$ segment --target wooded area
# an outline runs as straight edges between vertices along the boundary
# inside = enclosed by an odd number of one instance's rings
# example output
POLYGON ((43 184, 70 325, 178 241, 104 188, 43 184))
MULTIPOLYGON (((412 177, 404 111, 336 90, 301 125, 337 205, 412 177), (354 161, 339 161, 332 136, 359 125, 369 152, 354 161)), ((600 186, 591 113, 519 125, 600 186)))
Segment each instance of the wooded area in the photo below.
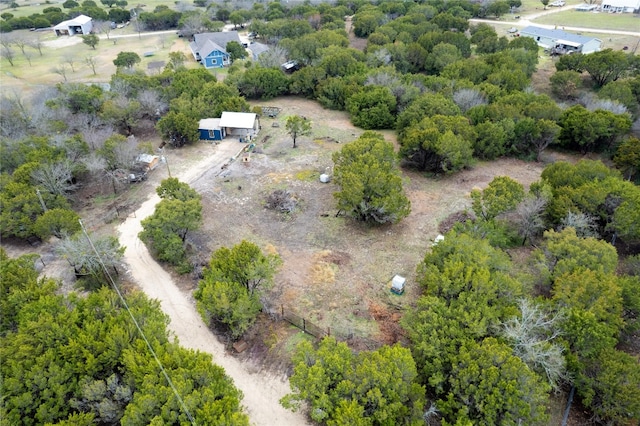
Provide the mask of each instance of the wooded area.
MULTIPOLYGON (((134 290, 126 293, 126 307, 111 288, 106 268, 118 270, 123 250, 114 237, 97 238, 97 249, 86 244, 78 220, 78 190, 91 186, 96 194, 124 193, 135 158, 158 148, 136 141, 137 131, 156 132, 172 149, 199 142, 198 121, 228 111, 249 112, 249 100, 291 95, 313 99, 325 108, 346 111, 353 124, 368 131, 333 154, 336 212, 382 233, 409 217, 412 205, 403 188, 406 170, 436 179, 505 156, 540 162, 549 148, 573 151, 602 159, 548 164, 539 181, 527 188, 505 175, 470 193, 471 206, 416 267, 421 294, 403 314, 400 343, 358 353, 329 336, 316 345, 304 341, 293 354, 292 393, 281 402, 292 409, 307 401, 309 418, 322 424, 398 424, 487 425, 546 424, 549 394, 574 389, 595 423, 627 425, 640 419, 640 370, 638 344, 640 325, 640 138, 640 57, 609 49, 587 55, 573 54, 558 58, 548 94, 536 93, 530 86, 541 53, 533 38, 500 36, 489 24, 469 25, 468 18, 498 15, 505 8, 464 1, 384 2, 338 1, 334 4, 255 3, 251 10, 232 11, 215 3, 186 12, 159 5, 153 12, 139 11, 139 21, 149 30, 179 27, 187 35, 219 27, 219 21, 244 24, 272 49, 252 61, 237 55, 222 82, 204 68, 188 69, 179 55, 160 73, 150 76, 134 67, 139 59, 122 51, 108 91, 97 85, 66 83, 40 89, 29 99, 3 92, 1 103, 0 233, 4 239, 60 238, 59 254, 71 262, 86 293, 60 294, 57 282, 37 274, 32 256, 10 259, 0 250, 2 322, 0 417, 12 424, 182 424, 193 419, 200 424, 249 424, 241 408, 241 394, 209 356, 181 348, 167 337, 166 320, 158 305, 134 290), (189 410, 185 411, 128 315, 130 308, 189 410), (355 36, 366 40, 366 49, 352 47, 344 16, 350 16, 355 36), (304 66, 288 75, 279 66, 288 59, 304 66), (510 259, 511 248, 530 247, 521 262, 510 259), (376 130, 397 132, 397 148, 376 130)), ((235 341, 254 324, 281 260, 250 241, 213 252, 194 295, 204 320, 235 341)), ((202 222, 202 196, 187 184, 169 177, 156 190, 161 199, 153 215, 143 221, 140 236, 157 259, 186 274, 199 266, 187 244, 202 222)), ((2 32, 52 23, 67 15, 51 7, 42 17, 18 18, 2 14, 2 32)), ((88 2, 66 1, 63 8, 110 20, 127 2, 105 2, 109 13, 88 2)), ((311 123, 297 115, 286 122, 293 141, 310 132, 311 123)), ((3 57, 9 61, 19 38, 3 44, 3 57)))

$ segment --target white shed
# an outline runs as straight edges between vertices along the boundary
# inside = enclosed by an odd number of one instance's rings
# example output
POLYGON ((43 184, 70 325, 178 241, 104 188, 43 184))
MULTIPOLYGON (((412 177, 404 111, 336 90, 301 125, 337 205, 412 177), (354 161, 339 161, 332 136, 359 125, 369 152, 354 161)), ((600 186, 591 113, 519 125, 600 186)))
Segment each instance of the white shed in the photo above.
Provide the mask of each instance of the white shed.
POLYGON ((225 112, 222 113, 219 124, 221 128, 225 129, 227 135, 233 135, 243 137, 253 137, 258 133, 260 126, 259 120, 256 113, 230 112, 225 112))
POLYGON ((80 15, 75 18, 61 22, 53 28, 57 36, 66 35, 72 36, 78 34, 85 35, 90 34, 93 28, 92 18, 85 15, 80 15))
POLYGON ((600 39, 589 37, 563 31, 559 29, 549 29, 533 26, 528 26, 520 31, 520 35, 524 37, 529 37, 534 39, 538 45, 546 49, 551 49, 560 48, 567 52, 573 52, 586 54, 596 52, 601 50, 602 42, 600 39))

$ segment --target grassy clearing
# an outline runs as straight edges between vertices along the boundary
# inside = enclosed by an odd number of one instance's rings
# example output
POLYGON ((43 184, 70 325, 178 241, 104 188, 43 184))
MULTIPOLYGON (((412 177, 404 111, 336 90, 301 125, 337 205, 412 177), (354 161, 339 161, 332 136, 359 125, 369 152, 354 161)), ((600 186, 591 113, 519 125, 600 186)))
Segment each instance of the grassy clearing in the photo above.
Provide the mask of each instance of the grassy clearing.
MULTIPOLYGON (((40 86, 64 81, 85 83, 110 81, 111 76, 117 71, 113 61, 119 52, 128 51, 137 53, 141 58, 141 63, 136 65, 136 69, 143 70, 148 73, 159 72, 147 69, 151 61, 162 61, 167 62, 169 52, 177 50, 187 52, 188 47, 185 41, 173 34, 138 36, 108 40, 102 39, 95 50, 87 45, 83 44, 81 38, 75 37, 64 40, 67 46, 57 47, 43 47, 41 57, 36 49, 29 48, 25 49, 26 54, 31 56, 31 64, 22 52, 14 47, 15 55, 13 67, 4 57, 0 61, 0 67, 3 73, 3 86, 22 91, 29 91, 40 86), (86 61, 89 56, 95 58, 96 66, 96 75, 86 61), (64 76, 55 70, 66 69, 64 76), (153 52, 152 56, 144 56, 146 52, 153 52), (73 70, 69 62, 73 62, 73 70)), ((55 36, 41 38, 46 43, 50 42, 57 43, 55 36)), ((186 66, 198 66, 191 58, 187 57, 186 66)), ((33 33, 24 32, 34 37, 33 33)))
POLYGON ((535 23, 551 25, 579 27, 601 29, 618 30, 637 31, 640 26, 640 19, 634 14, 627 13, 623 14, 596 13, 588 12, 580 12, 573 10, 568 10, 542 16, 534 20, 535 23))

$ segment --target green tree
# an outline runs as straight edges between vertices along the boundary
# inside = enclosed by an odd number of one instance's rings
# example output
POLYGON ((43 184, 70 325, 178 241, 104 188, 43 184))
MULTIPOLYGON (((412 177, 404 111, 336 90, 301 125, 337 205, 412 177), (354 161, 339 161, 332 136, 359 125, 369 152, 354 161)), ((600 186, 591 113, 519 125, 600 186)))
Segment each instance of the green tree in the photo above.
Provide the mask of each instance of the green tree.
MULTIPOLYGON (((188 261, 185 247, 185 243, 188 233, 199 228, 202 220, 202 211, 201 196, 192 194, 184 201, 178 198, 166 197, 157 204, 153 214, 141 222, 143 230, 139 234, 140 239, 148 244, 158 259, 178 267, 178 271, 182 273, 189 272, 192 267, 188 261)), ((171 186, 178 183, 170 179, 163 182, 160 188, 171 186)), ((158 194, 162 196, 161 192, 167 195, 171 192, 163 189, 158 194)))
POLYGON ((452 116, 434 115, 436 116, 423 118, 419 123, 409 128, 400 139, 400 155, 411 163, 416 165, 419 169, 428 171, 449 173, 458 171, 471 164, 473 151, 473 144, 476 138, 476 133, 466 117, 460 116, 452 116))
POLYGON ((609 48, 582 57, 581 64, 584 69, 590 76, 597 87, 601 87, 626 75, 637 72, 640 62, 635 58, 633 53, 628 54, 622 51, 615 51, 609 48))
POLYGON ((628 115, 621 115, 602 110, 597 110, 592 112, 580 105, 576 105, 564 111, 561 116, 559 122, 561 129, 559 136, 559 142, 565 145, 579 148, 583 153, 610 148, 620 137, 628 132, 631 127, 631 121, 628 115))
POLYGON ((582 399, 583 403, 593 411, 597 420, 603 423, 626 424, 635 420, 640 416, 640 368, 636 358, 624 352, 617 350, 608 350, 600 353, 597 359, 591 361, 586 369, 576 380, 578 392, 582 399))
POLYGON ((81 35, 83 43, 89 46, 93 49, 95 50, 99 42, 99 38, 97 35, 93 34, 89 34, 85 35, 81 35))
POLYGON ((226 46, 225 50, 229 53, 232 62, 236 60, 242 59, 248 56, 246 49, 239 43, 235 41, 230 41, 226 46))
POLYGON ((620 169, 624 176, 630 181, 638 174, 640 174, 640 139, 631 136, 627 138, 621 143, 619 145, 614 156, 613 161, 617 168, 620 169))
POLYGON ((72 235, 81 230, 79 221, 80 217, 74 211, 65 209, 56 208, 56 209, 47 210, 44 214, 38 217, 34 224, 34 231, 37 236, 43 240, 48 239, 52 234, 58 238, 62 238, 67 235, 72 235))
POLYGON ((287 78, 281 70, 268 68, 252 67, 243 73, 237 82, 237 87, 241 94, 251 99, 262 99, 264 100, 271 99, 287 92, 288 82, 287 78))
POLYGON ((471 197, 473 201, 473 209, 476 215, 485 220, 489 220, 493 219, 499 215, 512 210, 523 200, 525 195, 523 186, 516 181, 506 176, 498 176, 489 183, 488 187, 481 191, 476 189, 471 192, 471 197))
POLYGON ((298 136, 305 136, 311 134, 311 122, 304 117, 297 115, 287 117, 286 125, 286 130, 288 134, 292 137, 293 141, 293 148, 296 148, 296 140, 298 136))
POLYGON ((253 295, 258 292, 268 289, 273 283, 273 279, 277 269, 281 262, 279 256, 274 254, 270 255, 264 255, 258 246, 245 240, 230 249, 223 247, 215 251, 212 255, 206 274, 207 277, 215 281, 231 282, 240 284, 248 294, 253 295))
POLYGON ((198 127, 198 120, 182 112, 168 111, 158 122, 156 126, 158 132, 162 135, 163 139, 175 147, 180 147, 189 144, 197 142, 199 138, 198 127))
POLYGON ((495 425, 500 424, 533 424, 547 420, 546 407, 547 392, 551 389, 516 356, 512 354, 511 349, 493 338, 488 338, 479 343, 472 342, 462 346, 458 355, 450 378, 451 390, 446 399, 438 405, 447 418, 455 419, 457 424, 495 425))
POLYGON ((351 217, 364 222, 381 224, 388 223, 396 223, 408 215, 410 211, 410 202, 403 192, 401 178, 395 167, 395 155, 392 144, 385 141, 382 135, 374 132, 365 132, 360 138, 344 147, 333 155, 333 160, 335 164, 334 172, 336 183, 341 186, 341 190, 333 195, 338 201, 338 210, 345 212, 351 217))
POLYGON ((119 52, 117 56, 113 61, 114 65, 117 67, 132 68, 136 64, 140 63, 141 59, 137 53, 133 52, 119 52))
POLYGON ((311 405, 311 419, 331 425, 340 425, 349 420, 351 424, 372 425, 395 424, 420 424, 423 412, 424 402, 424 390, 416 381, 417 375, 416 366, 408 349, 398 346, 385 346, 375 351, 364 351, 357 355, 353 355, 346 344, 337 342, 333 337, 325 337, 316 349, 307 341, 301 342, 296 349, 293 359, 294 373, 290 380, 293 393, 284 397, 280 402, 287 408, 297 409, 300 402, 305 401, 311 405))
POLYGON ((160 185, 156 188, 156 192, 162 199, 171 200, 178 200, 184 202, 195 199, 200 199, 200 195, 186 183, 180 181, 176 178, 168 178, 161 181, 160 185))
POLYGON ((197 304, 197 308, 205 322, 210 325, 221 325, 227 329, 230 336, 234 340, 241 337, 255 321, 262 308, 258 294, 250 295, 240 284, 233 282, 216 281, 206 277, 200 283, 198 289, 194 294, 197 304))
POLYGON ((254 322, 262 307, 260 298, 272 284, 275 273, 281 261, 277 255, 264 255, 257 245, 244 241, 230 249, 223 247, 217 250, 212 254, 209 266, 204 272, 204 277, 200 282, 194 296, 197 301, 197 308, 207 324, 221 324, 227 328, 232 338, 236 339, 242 336, 254 322))

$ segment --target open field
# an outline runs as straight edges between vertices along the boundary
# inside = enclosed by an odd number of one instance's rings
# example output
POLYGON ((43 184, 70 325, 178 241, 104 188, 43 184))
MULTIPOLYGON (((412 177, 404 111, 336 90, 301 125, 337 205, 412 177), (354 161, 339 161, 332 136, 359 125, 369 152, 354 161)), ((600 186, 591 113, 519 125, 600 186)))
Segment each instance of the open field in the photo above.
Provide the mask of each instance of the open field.
POLYGON ((640 25, 640 18, 638 15, 629 13, 619 13, 615 14, 605 13, 581 12, 573 10, 564 10, 559 12, 542 16, 534 20, 534 23, 540 24, 592 28, 599 29, 618 30, 639 31, 640 25))
POLYGON ((173 32, 160 34, 156 33, 134 34, 120 38, 115 31, 110 35, 111 40, 101 39, 95 50, 83 43, 81 37, 76 36, 70 37, 65 36, 57 38, 52 34, 33 33, 23 30, 10 33, 14 37, 39 37, 44 44, 41 57, 36 49, 25 47, 25 53, 30 56, 30 62, 17 47, 12 47, 15 52, 14 67, 4 57, 0 63, 3 91, 9 88, 27 93, 41 86, 65 81, 86 83, 109 82, 116 69, 113 61, 119 52, 128 51, 137 53, 141 58, 141 63, 134 67, 149 73, 160 72, 148 69, 148 63, 155 61, 167 61, 169 52, 174 51, 182 51, 187 57, 186 66, 198 66, 193 60, 186 41, 180 38, 173 32), (96 75, 86 61, 87 56, 95 58, 96 66, 96 75), (65 71, 64 76, 59 73, 62 67, 65 71), (153 56, 144 56, 148 52, 153 56), (73 68, 69 62, 73 62, 73 68))

